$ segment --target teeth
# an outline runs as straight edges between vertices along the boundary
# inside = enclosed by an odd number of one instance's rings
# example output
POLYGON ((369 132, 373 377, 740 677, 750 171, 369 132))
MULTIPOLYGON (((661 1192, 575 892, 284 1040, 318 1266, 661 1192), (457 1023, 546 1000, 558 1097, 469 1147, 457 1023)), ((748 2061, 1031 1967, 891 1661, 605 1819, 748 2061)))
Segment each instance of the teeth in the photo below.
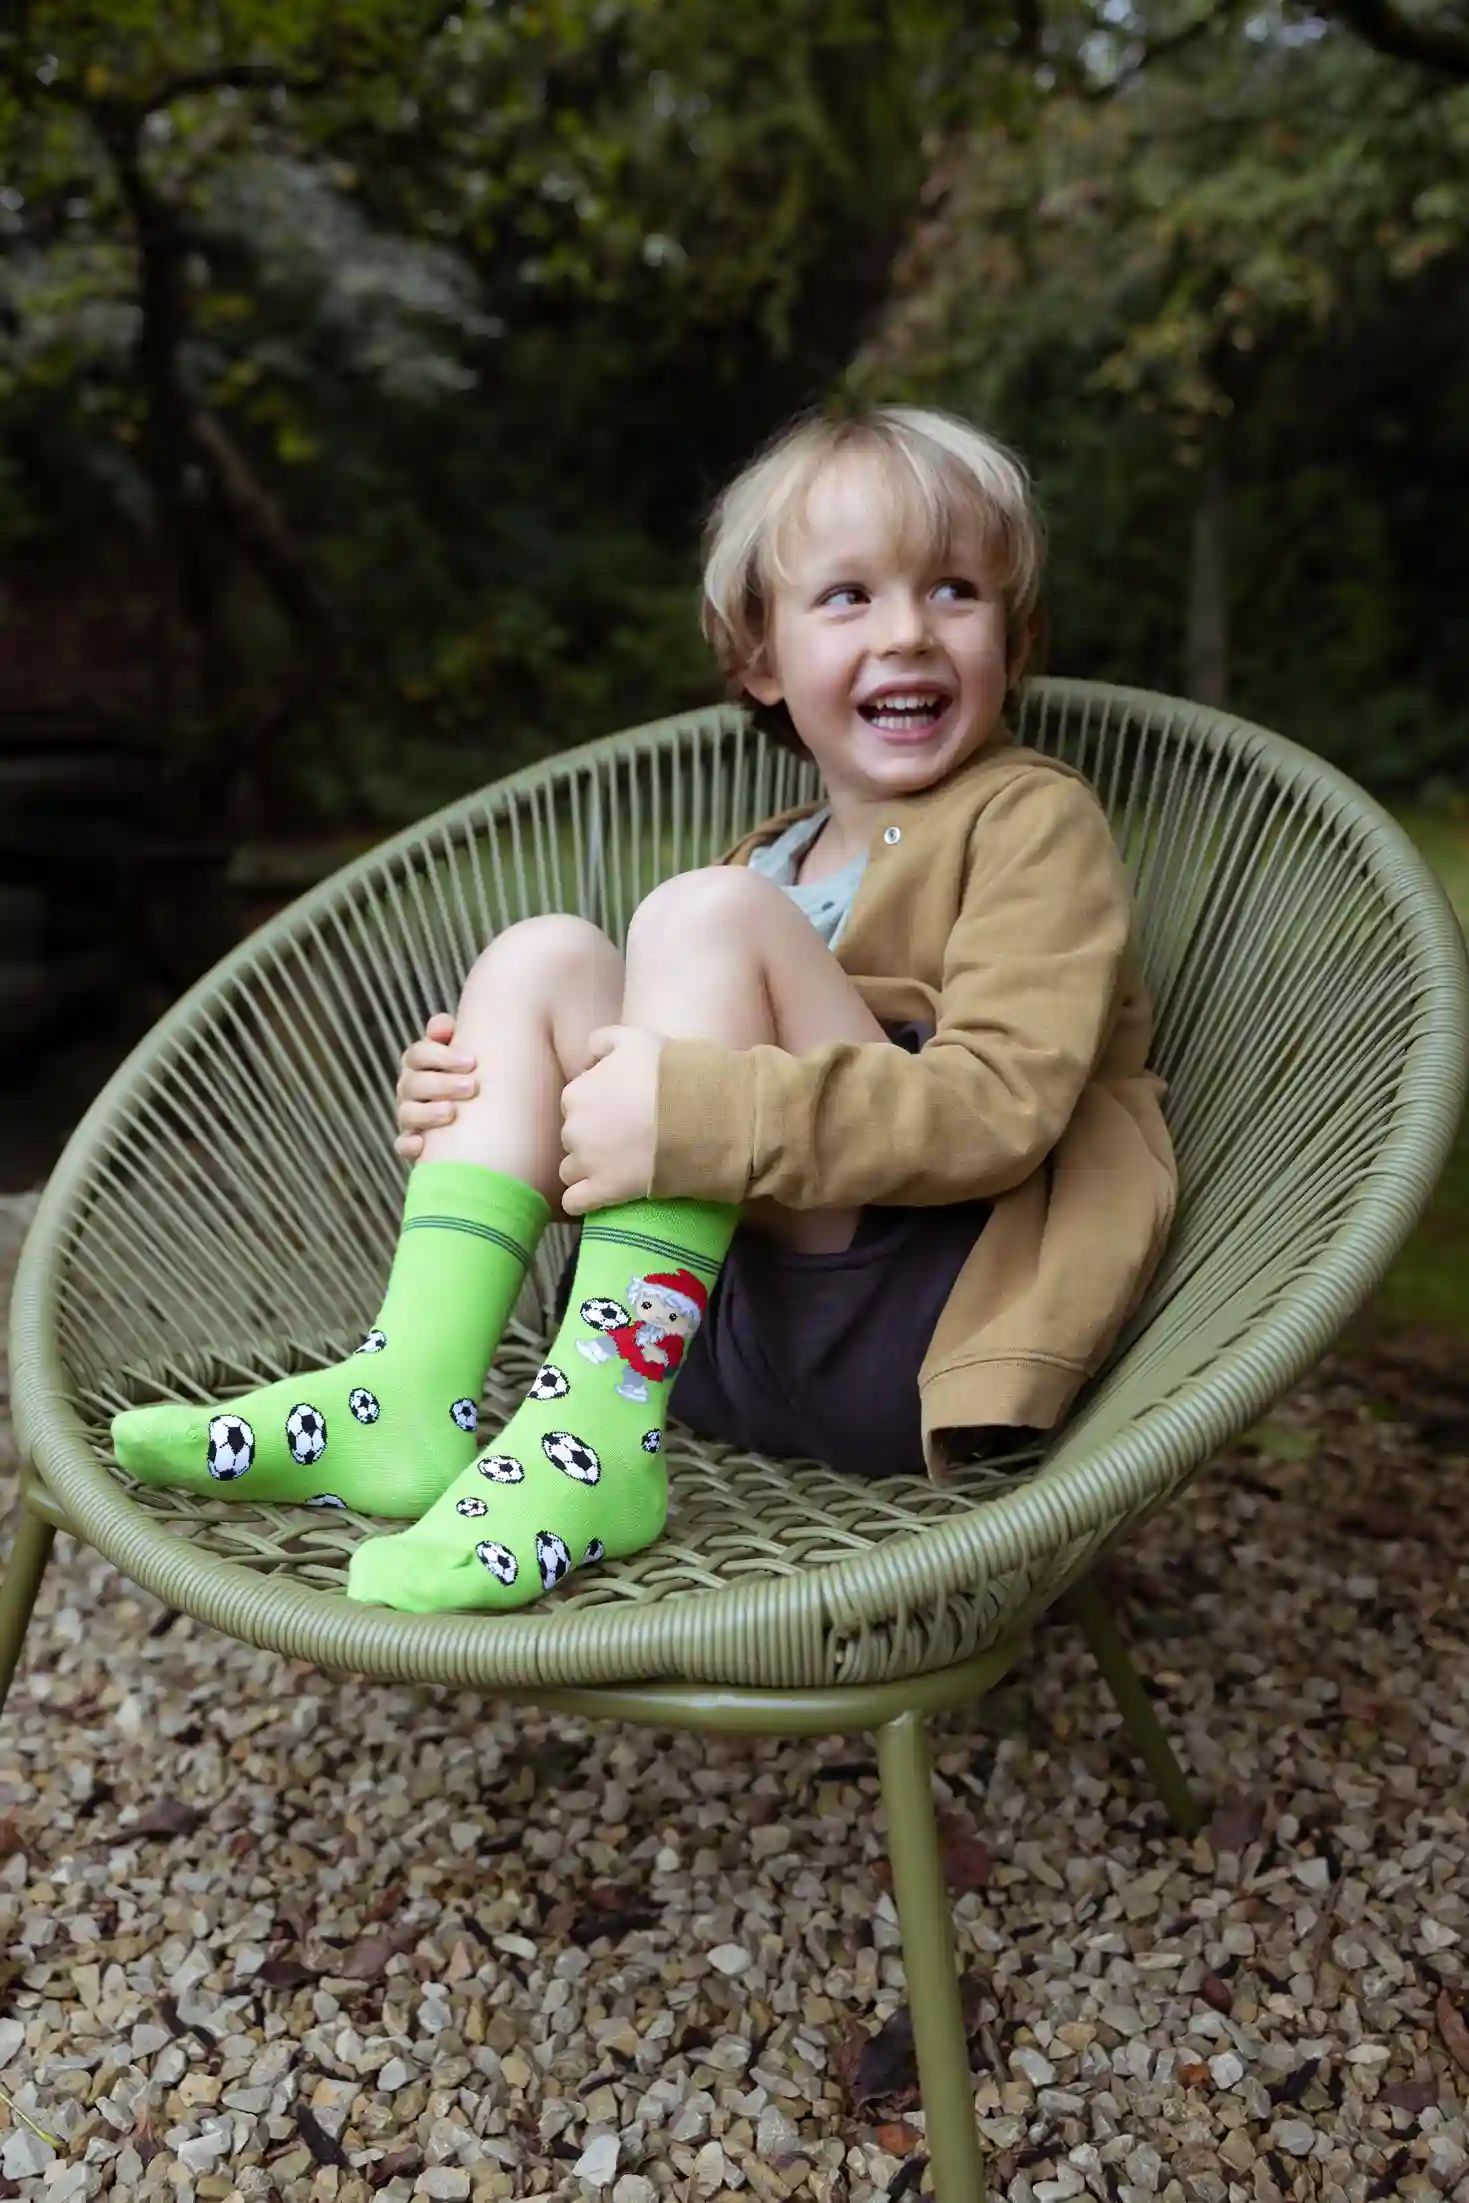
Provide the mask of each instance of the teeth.
POLYGON ((942 707, 944 700, 939 692, 913 692, 900 694, 885 695, 872 701, 869 707, 880 711, 924 709, 936 706, 942 707))

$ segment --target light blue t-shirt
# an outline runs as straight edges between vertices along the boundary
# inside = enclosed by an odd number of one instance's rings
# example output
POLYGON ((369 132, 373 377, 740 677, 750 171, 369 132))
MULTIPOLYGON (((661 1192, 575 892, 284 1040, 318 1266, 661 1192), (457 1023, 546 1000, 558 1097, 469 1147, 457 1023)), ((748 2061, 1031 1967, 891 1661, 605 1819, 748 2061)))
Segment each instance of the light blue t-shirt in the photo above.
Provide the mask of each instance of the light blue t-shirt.
POLYGON ((834 948, 845 924, 868 860, 865 850, 835 874, 812 883, 800 883, 795 876, 802 856, 828 820, 829 808, 823 808, 810 817, 796 821, 773 842, 753 852, 748 868, 780 886, 806 915, 828 947, 834 948))

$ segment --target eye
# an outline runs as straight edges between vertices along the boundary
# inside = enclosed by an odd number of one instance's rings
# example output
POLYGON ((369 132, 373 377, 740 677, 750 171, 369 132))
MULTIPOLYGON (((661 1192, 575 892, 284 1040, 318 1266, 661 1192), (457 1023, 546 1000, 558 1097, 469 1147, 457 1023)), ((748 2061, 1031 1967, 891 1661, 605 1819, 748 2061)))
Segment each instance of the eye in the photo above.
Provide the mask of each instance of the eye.
POLYGON ((960 597, 971 600, 978 598, 979 592, 974 583, 962 577, 950 576, 943 579, 936 586, 936 593, 948 590, 956 592, 960 597))
POLYGON ((860 584, 840 584, 825 592, 818 600, 819 606, 834 605, 839 608, 845 608, 835 603, 841 598, 865 599, 867 592, 860 584))

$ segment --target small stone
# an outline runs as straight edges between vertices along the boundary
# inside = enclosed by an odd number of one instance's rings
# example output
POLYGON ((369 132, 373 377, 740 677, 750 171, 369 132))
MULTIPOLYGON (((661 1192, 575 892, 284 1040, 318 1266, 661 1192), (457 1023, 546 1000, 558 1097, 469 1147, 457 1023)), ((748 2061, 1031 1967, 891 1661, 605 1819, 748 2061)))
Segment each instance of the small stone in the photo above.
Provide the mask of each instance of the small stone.
POLYGON ((1010 2053, 1010 2067, 1037 2088, 1048 2086, 1056 2080, 1056 2068, 1042 2053, 1030 2046, 1023 2046, 1010 2053))
POLYGON ((44 2139, 27 2128, 16 2127, 6 2137, 0 2155, 0 2171, 8 2181, 39 2177, 55 2160, 56 2152, 44 2139))
POLYGON ((409 2068, 400 2057, 391 2057, 377 2073, 376 2087, 383 2092, 394 2093, 406 2087, 410 2079, 409 2068))
POLYGON ((604 2129, 593 2132, 572 2169, 575 2176, 595 2187, 606 2187, 616 2176, 619 2156, 619 2136, 614 2132, 604 2129))
POLYGON ((19 2020, 12 2018, 0 2019, 0 2069, 9 2064, 25 2041, 25 2027, 19 2020))
POLYGON ((1243 2173, 1249 2170, 1256 2160, 1256 2147, 1245 2125, 1231 2129, 1220 2145, 1219 2153, 1222 2160, 1232 2170, 1243 2173))
POLYGON ((1272 2131, 1271 2141, 1290 2156, 1304 2157, 1310 2154, 1315 2140, 1315 2130, 1307 2122, 1299 2120, 1285 2120, 1277 2122, 1272 2131))
POLYGON ((658 2203, 657 2192, 652 2183, 642 2175, 629 2173, 618 2179, 612 2194, 612 2203, 658 2203))
POLYGON ((720 2194, 729 2179, 729 2167, 724 2150, 718 2140, 711 2140, 699 2151, 695 2160, 693 2179, 695 2193, 702 2197, 711 2198, 720 2194))
POLYGON ((742 1945, 727 1943, 712 1950, 709 1955, 710 1963, 721 1973, 730 1977, 736 1976, 746 1971, 752 1962, 749 1952, 742 1945))
POLYGON ((1243 2063, 1233 2051, 1218 2054, 1209 2060, 1209 2069, 1217 2088, 1221 2090, 1232 2090, 1244 2077, 1245 2069, 1243 2063))
POLYGON ((426 2168, 419 2177, 414 2190, 415 2194, 434 2199, 436 2203, 463 2203, 471 2194, 471 2180, 469 2172, 463 2169, 440 2164, 426 2168))

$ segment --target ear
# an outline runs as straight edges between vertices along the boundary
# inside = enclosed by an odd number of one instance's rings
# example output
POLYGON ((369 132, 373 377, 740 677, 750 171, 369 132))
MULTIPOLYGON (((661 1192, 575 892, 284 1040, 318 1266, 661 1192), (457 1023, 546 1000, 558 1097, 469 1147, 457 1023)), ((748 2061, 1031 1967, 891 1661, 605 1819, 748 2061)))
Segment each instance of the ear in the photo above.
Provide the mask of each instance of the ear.
POLYGON ((777 675, 768 666, 764 650, 741 673, 740 680, 743 687, 759 704, 773 706, 783 701, 783 685, 777 675))

